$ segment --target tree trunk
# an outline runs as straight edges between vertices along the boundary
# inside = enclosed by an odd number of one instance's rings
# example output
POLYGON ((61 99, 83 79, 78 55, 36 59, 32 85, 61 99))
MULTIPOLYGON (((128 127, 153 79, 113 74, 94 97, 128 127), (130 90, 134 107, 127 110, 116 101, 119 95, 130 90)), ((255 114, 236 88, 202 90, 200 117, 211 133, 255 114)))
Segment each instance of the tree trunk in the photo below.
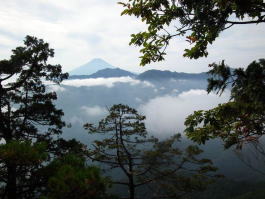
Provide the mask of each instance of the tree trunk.
POLYGON ((8 175, 7 184, 6 190, 7 188, 7 198, 10 199, 17 199, 17 192, 16 175, 16 166, 11 164, 7 165, 7 171, 8 175))
POLYGON ((129 179, 129 191, 130 197, 128 198, 132 199, 135 199, 135 189, 133 176, 132 175, 129 179))

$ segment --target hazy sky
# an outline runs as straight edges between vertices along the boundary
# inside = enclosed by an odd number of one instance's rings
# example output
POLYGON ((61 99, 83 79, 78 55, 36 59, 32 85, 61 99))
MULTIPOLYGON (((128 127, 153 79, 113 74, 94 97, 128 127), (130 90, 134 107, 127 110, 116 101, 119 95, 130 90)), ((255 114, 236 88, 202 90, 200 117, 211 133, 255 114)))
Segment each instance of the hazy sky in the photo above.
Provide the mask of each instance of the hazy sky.
POLYGON ((140 20, 133 17, 126 16, 120 17, 122 7, 116 3, 119 0, 1 0, 0 15, 0 59, 8 58, 10 54, 10 50, 17 46, 22 44, 23 38, 27 35, 33 35, 43 39, 48 42, 55 51, 55 57, 51 62, 61 64, 65 72, 85 63, 94 58, 102 58, 113 65, 128 70, 138 72, 152 68, 177 71, 190 72, 199 72, 208 70, 208 64, 214 61, 220 61, 224 59, 233 67, 244 67, 253 60, 265 57, 265 25, 259 25, 235 26, 231 29, 225 31, 209 49, 210 56, 206 59, 202 58, 198 60, 191 60, 181 57, 186 44, 183 39, 175 39, 171 44, 168 50, 168 55, 166 61, 151 65, 144 68, 139 67, 139 48, 128 45, 130 39, 130 35, 144 29, 145 25, 140 22, 140 20))

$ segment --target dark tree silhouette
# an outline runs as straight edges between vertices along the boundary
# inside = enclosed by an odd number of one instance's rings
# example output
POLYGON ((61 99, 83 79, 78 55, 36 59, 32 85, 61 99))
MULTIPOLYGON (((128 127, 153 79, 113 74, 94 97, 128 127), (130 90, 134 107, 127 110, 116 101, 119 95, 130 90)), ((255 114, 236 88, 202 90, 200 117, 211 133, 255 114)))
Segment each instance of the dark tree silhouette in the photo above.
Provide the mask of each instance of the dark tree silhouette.
POLYGON ((118 169, 123 175, 124 179, 114 179, 114 184, 125 185, 128 189, 130 199, 139 198, 140 193, 135 190, 143 186, 151 189, 149 193, 149 198, 177 198, 184 194, 197 190, 203 190, 210 180, 205 176, 217 170, 212 165, 211 161, 207 159, 202 159, 198 157, 202 152, 197 146, 189 146, 183 151, 177 148, 176 144, 180 137, 177 135, 163 141, 159 141, 153 137, 148 137, 144 123, 145 117, 137 113, 136 110, 126 105, 118 104, 120 105, 113 105, 109 110, 109 114, 104 119, 100 121, 96 128, 91 124, 85 124, 85 128, 91 133, 97 133, 102 134, 102 139, 95 140, 92 145, 93 147, 89 150, 88 157, 92 160, 105 164, 108 169, 118 169))
POLYGON ((11 199, 22 198, 28 194, 34 195, 34 186, 38 186, 38 182, 32 182, 34 171, 41 167, 41 162, 51 159, 50 149, 55 146, 52 141, 56 136, 60 135, 65 124, 62 120, 63 112, 55 107, 53 101, 57 98, 55 92, 49 92, 47 89, 47 82, 59 84, 63 79, 67 78, 68 74, 62 72, 60 65, 52 65, 48 63, 48 58, 54 56, 54 50, 49 48, 49 44, 40 39, 28 35, 24 41, 24 45, 12 50, 12 54, 9 60, 4 60, 0 61, 0 137, 6 146, 1 147, 2 152, 0 156, 1 193, 3 198, 9 198, 11 199), (40 146, 45 148, 46 153, 40 150, 40 146), (31 159, 34 160, 29 164, 31 159))
POLYGON ((137 17, 147 24, 147 30, 132 35, 132 37, 130 44, 143 47, 140 51, 142 53, 141 60, 141 65, 145 65, 149 63, 163 60, 166 53, 165 51, 170 42, 170 40, 176 37, 185 37, 186 41, 191 45, 191 49, 186 49, 184 56, 196 59, 200 57, 208 55, 207 48, 209 44, 212 44, 221 32, 235 25, 254 24, 265 23, 265 4, 263 0, 180 0, 123 0, 120 4, 125 8, 121 15, 132 15, 137 17))
POLYGON ((229 148, 235 146, 237 155, 248 167, 261 174, 265 175, 264 169, 265 157, 264 141, 265 129, 265 59, 261 59, 257 62, 255 61, 248 65, 246 69, 241 68, 232 70, 222 62, 221 64, 214 64, 210 66, 214 68, 208 72, 213 76, 209 79, 208 92, 215 91, 221 95, 224 90, 228 87, 231 87, 231 99, 228 103, 221 104, 215 108, 205 111, 201 110, 195 112, 187 118, 185 123, 187 127, 185 131, 189 138, 198 143, 204 143, 210 139, 219 138, 223 140, 225 148, 229 148))
POLYGON ((253 61, 245 70, 241 68, 232 70, 222 62, 220 65, 216 64, 212 65, 213 69, 208 72, 214 76, 209 79, 208 92, 216 91, 221 94, 227 86, 231 86, 231 101, 220 105, 213 109, 206 111, 197 111, 188 117, 186 121, 187 128, 186 131, 188 136, 193 140, 199 143, 205 143, 207 140, 218 137, 222 139, 225 143, 225 147, 228 148, 236 144, 239 149, 245 144, 249 142, 258 142, 259 138, 265 134, 265 64, 265 60, 261 59, 259 62, 253 61))
POLYGON ((85 157, 80 156, 73 153, 69 153, 59 157, 55 159, 46 167, 40 173, 46 173, 48 177, 47 179, 47 185, 41 195, 41 199, 111 199, 115 198, 107 193, 108 189, 110 186, 110 180, 107 178, 102 176, 98 167, 92 166, 87 165, 85 157))

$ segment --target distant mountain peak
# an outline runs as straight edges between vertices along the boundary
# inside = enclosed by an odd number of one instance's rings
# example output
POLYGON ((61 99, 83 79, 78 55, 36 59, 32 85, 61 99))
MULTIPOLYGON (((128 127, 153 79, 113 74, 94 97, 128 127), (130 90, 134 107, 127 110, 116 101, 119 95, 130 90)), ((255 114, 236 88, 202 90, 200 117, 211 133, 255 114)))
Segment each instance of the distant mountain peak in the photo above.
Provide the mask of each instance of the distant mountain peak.
POLYGON ((95 58, 93 59, 86 64, 101 64, 111 66, 111 65, 104 60, 100 58, 95 58))
POLYGON ((104 60, 100 58, 96 58, 94 59, 93 59, 87 63, 81 66, 76 68, 68 73, 70 73, 70 75, 90 75, 97 72, 97 71, 108 68, 117 68, 108 63, 104 60))
POLYGON ((90 61, 101 61, 105 62, 106 61, 101 58, 95 58, 90 61))

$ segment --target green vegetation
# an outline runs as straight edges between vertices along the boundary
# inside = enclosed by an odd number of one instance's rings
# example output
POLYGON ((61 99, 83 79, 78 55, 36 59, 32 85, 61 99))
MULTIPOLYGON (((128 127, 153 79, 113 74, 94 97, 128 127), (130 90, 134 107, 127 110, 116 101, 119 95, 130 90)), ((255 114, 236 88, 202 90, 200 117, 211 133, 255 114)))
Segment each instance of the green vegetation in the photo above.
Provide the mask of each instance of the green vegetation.
POLYGON ((209 79, 208 92, 216 91, 221 94, 227 86, 231 84, 231 101, 220 105, 213 109, 205 111, 197 111, 188 117, 185 124, 187 127, 186 132, 188 137, 199 143, 205 143, 205 141, 214 138, 221 138, 225 143, 225 148, 228 148, 236 144, 240 150, 244 144, 251 142, 258 142, 259 138, 265 134, 265 94, 265 86, 264 82, 265 76, 265 60, 262 59, 257 62, 252 62, 245 70, 241 68, 233 70, 223 64, 219 65, 213 65, 213 69, 208 72, 214 77, 209 79))
POLYGON ((50 148, 52 141, 52 137, 61 134, 61 130, 65 125, 61 119, 63 112, 55 107, 53 102, 56 98, 56 94, 52 92, 46 92, 46 87, 43 80, 59 83, 64 79, 67 78, 67 74, 62 74, 60 65, 51 65, 46 63, 49 57, 53 57, 54 53, 47 43, 34 37, 27 36, 24 42, 24 46, 18 47, 12 51, 12 55, 9 60, 1 60, 0 65, 0 138, 6 142, 6 146, 2 149, 9 153, 7 159, 4 156, 1 160, 1 174, 2 172, 1 180, 5 185, 3 195, 9 198, 21 198, 26 195, 35 193, 31 189, 39 183, 30 181, 34 176, 35 171, 41 167, 42 158, 38 147, 34 144, 31 147, 31 143, 46 143, 47 159, 51 157, 50 148), (33 159, 32 165, 29 164, 27 157, 33 159), (36 152, 31 158, 31 152, 36 152), (23 158, 17 161, 16 157, 23 158))
POLYGON ((67 141, 60 138, 65 123, 62 121, 63 111, 56 108, 53 102, 57 99, 56 93, 47 91, 47 82, 58 84, 63 80, 67 78, 68 74, 62 73, 60 65, 54 65, 48 64, 48 58, 54 56, 54 51, 42 40, 31 36, 27 36, 24 42, 24 46, 18 47, 12 51, 13 53, 9 60, 4 60, 0 61, 0 138, 4 143, 0 144, 0 197, 9 199, 28 198, 36 198, 43 193, 47 193, 46 198, 65 198, 65 196, 73 198, 81 198, 81 197, 72 194, 77 194, 77 190, 81 193, 85 194, 84 198, 105 198, 105 192, 108 185, 97 168, 86 166, 84 157, 85 149, 82 144, 74 140, 67 141), (72 156, 67 156, 67 154, 72 154, 72 156), (93 182, 93 186, 88 183, 93 182))
POLYGON ((99 162, 106 165, 108 169, 117 169, 123 173, 123 178, 114 179, 113 183, 125 186, 127 187, 129 194, 128 198, 132 199, 141 197, 135 191, 143 186, 147 189, 151 189, 149 198, 177 198, 184 194, 199 190, 204 190, 211 181, 210 177, 217 169, 212 166, 212 162, 208 159, 203 159, 198 156, 203 152, 196 146, 189 146, 183 151, 177 148, 177 146, 180 136, 177 135, 165 140, 161 141, 153 137, 148 137, 143 121, 145 117, 137 113, 136 110, 125 105, 113 105, 109 110, 109 114, 104 119, 100 121, 96 128, 91 124, 85 124, 85 128, 91 133, 95 133, 102 134, 102 139, 95 140, 92 145, 93 146, 89 151, 89 159, 99 162))
POLYGON ((87 166, 85 162, 85 158, 79 157, 74 154, 70 154, 63 156, 56 159, 48 166, 43 170, 48 174, 47 185, 43 194, 41 198, 46 199, 102 199, 113 198, 108 196, 106 192, 108 187, 110 186, 110 181, 106 178, 102 177, 99 168, 92 166, 87 166))
MULTIPOLYGON (((261 0, 242 1, 230 0, 215 0, 211 1, 205 0, 194 1, 190 0, 171 1, 167 0, 127 0, 119 3, 125 8, 121 15, 133 15, 142 20, 147 26, 147 30, 132 35, 130 45, 141 46, 141 65, 143 66, 150 63, 164 60, 166 53, 166 49, 172 39, 178 37, 184 37, 191 47, 185 50, 184 56, 195 59, 208 55, 207 49, 209 44, 212 44, 219 36, 221 32, 236 25, 253 24, 265 23, 265 3, 261 0)), ((262 162, 265 156, 263 143, 261 138, 264 134, 265 109, 264 105, 265 99, 265 60, 261 59, 258 61, 254 61, 245 69, 241 68, 232 70, 223 62, 219 64, 213 63, 208 66, 213 68, 207 73, 211 76, 208 81, 208 93, 212 92, 216 92, 221 95, 226 88, 231 88, 231 97, 230 101, 208 111, 201 110, 195 112, 187 118, 185 124, 187 127, 185 131, 188 137, 199 144, 204 144, 208 140, 218 138, 224 141, 224 146, 226 149, 234 146, 240 151, 243 147, 249 143, 253 145, 256 152, 252 158, 256 158, 262 162)), ((263 190, 253 190, 246 193, 239 194, 234 198, 263 198, 263 190)), ((258 171, 249 159, 247 163, 254 170, 264 174, 263 171, 258 171)), ((227 196, 220 194, 222 198, 228 198, 227 196)), ((207 198, 207 195, 201 198, 207 198)))
POLYGON ((187 42, 191 45, 191 48, 185 50, 184 56, 196 59, 200 57, 208 55, 207 48, 209 44, 212 44, 221 32, 235 25, 244 24, 256 24, 265 22, 265 4, 263 0, 195 0, 197 1, 189 0, 125 0, 119 3, 125 8, 121 15, 132 15, 140 18, 147 26, 147 30, 136 34, 132 34, 130 45, 134 45, 143 47, 140 51, 142 54, 140 64, 143 66, 152 62, 160 61, 164 60, 166 53, 165 51, 171 40, 176 37, 185 37, 187 42))

